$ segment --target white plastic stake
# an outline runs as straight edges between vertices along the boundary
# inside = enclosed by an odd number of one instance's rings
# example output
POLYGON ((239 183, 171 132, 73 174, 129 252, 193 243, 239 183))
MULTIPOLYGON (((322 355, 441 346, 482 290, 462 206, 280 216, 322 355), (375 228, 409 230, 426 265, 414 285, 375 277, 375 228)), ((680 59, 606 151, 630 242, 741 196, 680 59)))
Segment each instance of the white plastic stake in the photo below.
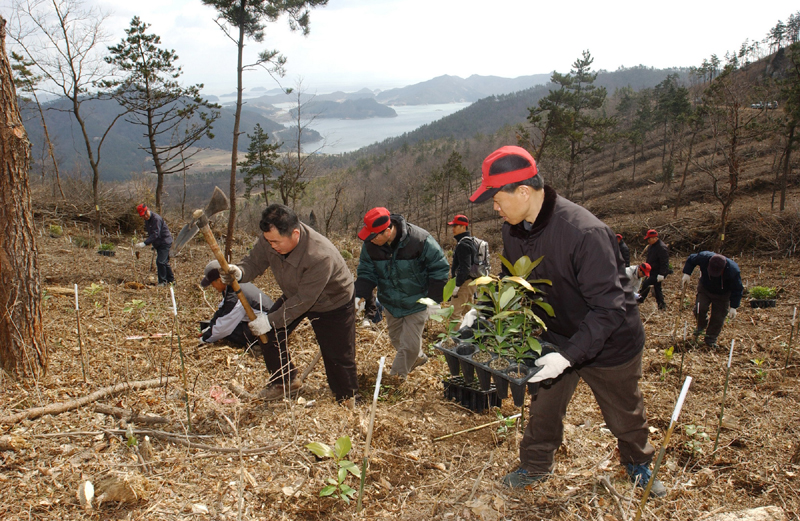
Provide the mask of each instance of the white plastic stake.
POLYGON ((681 409, 686 397, 690 386, 692 381, 692 376, 687 376, 685 380, 677 402, 676 407, 673 413, 671 420, 671 425, 677 422, 678 417, 681 411, 681 409))
POLYGON ((364 485, 366 480, 366 474, 373 430, 377 403, 385 360, 385 357, 380 357, 379 366, 370 414, 369 424, 364 455, 362 463, 361 476, 357 506, 357 511, 361 512, 364 485))
POLYGON ((76 284, 74 284, 75 304, 75 309, 76 311, 79 310, 78 291, 78 285, 76 284))
POLYGON ((175 297, 174 292, 174 290, 172 286, 170 286, 170 290, 171 300, 173 309, 173 313, 176 317, 177 315, 177 310, 175 297))
POLYGON ((732 361, 732 355, 734 350, 735 340, 736 339, 732 339, 730 348, 728 361, 727 364, 727 368, 730 369, 732 361))

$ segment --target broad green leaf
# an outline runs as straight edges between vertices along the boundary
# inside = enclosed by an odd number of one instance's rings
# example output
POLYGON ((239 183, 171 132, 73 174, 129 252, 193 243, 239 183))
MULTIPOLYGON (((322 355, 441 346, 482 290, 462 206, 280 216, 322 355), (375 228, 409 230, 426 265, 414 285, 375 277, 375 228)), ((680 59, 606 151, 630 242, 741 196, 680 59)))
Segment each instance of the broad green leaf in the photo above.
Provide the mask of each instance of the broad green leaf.
POLYGON ((319 457, 323 458, 327 457, 331 458, 334 457, 334 453, 330 446, 323 443, 313 442, 306 445, 305 447, 313 453, 319 457))
POLYGON ((338 438, 335 444, 335 452, 337 456, 337 459, 340 459, 347 455, 352 448, 350 438, 347 436, 343 436, 338 438))
POLYGON ((481 276, 471 282, 470 285, 480 286, 481 285, 486 285, 491 283, 495 281, 494 277, 488 276, 481 276))
POLYGON ((456 279, 452 277, 447 283, 444 288, 443 293, 443 302, 449 301, 455 288, 456 284, 456 279))
POLYGON ((339 485, 343 483, 347 476, 347 470, 343 468, 339 468, 337 472, 338 481, 339 485))
POLYGON ((514 287, 509 287, 505 290, 504 290, 500 297, 499 305, 501 309, 505 309, 508 304, 516 294, 516 291, 514 287))
POLYGON ((498 255, 498 256, 503 264, 512 275, 516 275, 514 268, 514 267, 506 258, 501 255, 498 255))
POLYGON ((340 488, 341 492, 348 496, 352 496, 356 491, 344 483, 340 488))
POLYGON ((511 275, 514 275, 526 278, 532 270, 532 264, 528 256, 522 256, 515 262, 514 266, 514 270, 511 275))
POLYGON ((519 284, 529 291, 535 292, 536 290, 535 289, 528 281, 521 277, 517 276, 513 276, 511 277, 507 277, 507 280, 515 282, 519 284))
POLYGON ((546 284, 552 286, 552 281, 549 279, 537 279, 529 281, 532 284, 546 284))
POLYGON ((535 300, 534 303, 536 304, 543 309, 544 309, 548 316, 553 317, 554 317, 554 311, 551 305, 541 300, 535 300))
POLYGON ((336 491, 338 487, 333 485, 329 485, 324 487, 320 490, 319 497, 324 497, 332 495, 336 491))
POLYGON ((530 347, 530 349, 538 354, 541 354, 542 350, 542 348, 541 344, 535 337, 531 336, 530 335, 527 339, 528 344, 530 347))
POLYGON ((361 472, 356 464, 350 461, 346 460, 341 460, 339 463, 340 467, 346 470, 352 474, 359 479, 361 476, 361 472))
POLYGON ((545 256, 542 256, 540 257, 534 261, 532 263, 530 267, 531 271, 537 267, 542 261, 544 257, 545 256))

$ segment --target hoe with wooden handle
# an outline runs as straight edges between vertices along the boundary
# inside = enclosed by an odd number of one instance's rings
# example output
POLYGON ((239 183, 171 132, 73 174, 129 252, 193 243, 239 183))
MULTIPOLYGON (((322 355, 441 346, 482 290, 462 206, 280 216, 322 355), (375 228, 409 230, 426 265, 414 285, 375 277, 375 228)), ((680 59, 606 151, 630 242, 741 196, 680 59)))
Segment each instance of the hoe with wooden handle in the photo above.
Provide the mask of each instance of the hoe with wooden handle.
MULTIPOLYGON (((230 268, 209 226, 209 218, 218 213, 229 209, 229 199, 219 187, 215 187, 212 197, 205 209, 198 209, 193 212, 192 221, 185 226, 178 235, 173 247, 178 251, 200 231, 220 265, 220 269, 228 273, 230 268)), ((243 307, 250 321, 255 320, 256 316, 237 280, 233 278, 231 285, 243 307)), ((305 379, 320 359, 322 351, 318 351, 309 365, 299 378, 301 382, 305 379)), ((259 339, 263 347, 267 342, 267 335, 260 335, 259 339)))

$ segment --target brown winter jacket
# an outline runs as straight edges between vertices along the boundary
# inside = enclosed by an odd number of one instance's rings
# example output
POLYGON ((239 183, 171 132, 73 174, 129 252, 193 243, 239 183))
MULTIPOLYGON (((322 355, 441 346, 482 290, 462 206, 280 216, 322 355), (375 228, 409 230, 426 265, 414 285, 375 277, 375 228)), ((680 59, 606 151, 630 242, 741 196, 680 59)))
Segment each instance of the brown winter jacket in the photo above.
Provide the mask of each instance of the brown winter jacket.
POLYGON ((507 223, 503 225, 504 256, 512 263, 525 254, 533 261, 544 255, 543 261, 534 271, 531 278, 544 278, 552 280, 552 287, 543 287, 547 294, 542 298, 553 307, 555 317, 549 317, 536 305, 532 309, 544 320, 548 329, 543 335, 543 339, 556 345, 561 354, 575 366, 610 367, 620 365, 630 360, 643 349, 645 336, 638 309, 625 273, 625 264, 619 250, 614 232, 586 209, 559 196, 550 186, 545 186, 545 199, 540 213, 530 229, 526 230, 523 222, 513 226, 507 223))
POLYGON ((250 252, 238 265, 243 272, 241 282, 250 282, 270 267, 283 294, 281 299, 282 305, 269 313, 268 318, 274 328, 283 328, 307 312, 326 312, 340 308, 353 299, 354 292, 353 277, 338 249, 327 238, 300 222, 300 237, 298 245, 286 256, 277 253, 261 234, 250 252))

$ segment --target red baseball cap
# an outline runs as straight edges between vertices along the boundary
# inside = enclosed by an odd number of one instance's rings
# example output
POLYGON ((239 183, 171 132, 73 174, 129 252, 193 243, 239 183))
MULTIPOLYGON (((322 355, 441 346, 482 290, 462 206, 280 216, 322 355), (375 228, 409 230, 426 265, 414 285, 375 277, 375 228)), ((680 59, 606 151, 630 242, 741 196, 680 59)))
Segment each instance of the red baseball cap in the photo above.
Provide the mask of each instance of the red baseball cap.
POLYGON ((535 161, 528 151, 518 146, 504 146, 487 156, 482 165, 482 181, 480 187, 470 196, 470 201, 477 203, 482 202, 492 197, 505 185, 528 179, 537 175, 537 167, 535 161), (516 157, 517 161, 510 161, 498 162, 505 157, 516 157), (514 169, 509 171, 513 164, 514 169))
POLYGON ((639 267, 644 272, 645 276, 649 277, 651 271, 651 267, 647 262, 640 264, 639 267))
POLYGON ((469 220, 466 216, 462 214, 459 214, 454 217, 452 221, 447 223, 449 226, 460 225, 465 226, 469 226, 469 220))
POLYGON ((139 204, 137 207, 137 211, 140 216, 143 217, 146 213, 148 209, 146 205, 142 204, 139 204))
POLYGON ((658 233, 655 229, 651 229, 647 231, 645 237, 644 235, 644 239, 655 238, 653 237, 657 238, 658 237, 658 233))
POLYGON ((376 207, 366 212, 364 219, 365 226, 358 233, 359 240, 370 241, 381 232, 388 228, 391 223, 390 216, 390 212, 385 207, 376 207))
POLYGON ((616 237, 618 241, 623 239, 623 236, 620 234, 616 234, 616 237))

